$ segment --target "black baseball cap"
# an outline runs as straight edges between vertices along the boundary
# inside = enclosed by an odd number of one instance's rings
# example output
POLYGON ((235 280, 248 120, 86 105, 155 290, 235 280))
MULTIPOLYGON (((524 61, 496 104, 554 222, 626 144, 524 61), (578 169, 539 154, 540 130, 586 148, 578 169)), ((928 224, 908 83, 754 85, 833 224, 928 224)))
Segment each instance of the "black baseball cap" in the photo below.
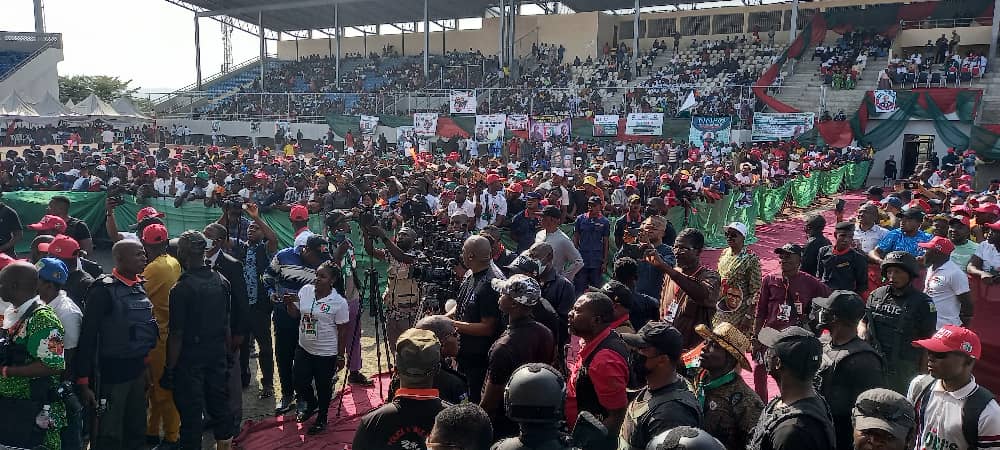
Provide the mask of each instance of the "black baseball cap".
POLYGON ((828 310, 839 317, 850 319, 859 319, 865 314, 865 304, 860 297, 855 292, 847 290, 836 290, 826 297, 817 297, 811 301, 815 305, 828 310))
POLYGON ((810 379, 819 368, 822 356, 822 345, 819 340, 814 334, 803 328, 792 326, 780 331, 769 327, 762 328, 758 335, 758 341, 763 345, 772 349, 784 365, 792 369, 800 375, 810 379))
POLYGON ((598 204, 602 203, 602 201, 600 197, 598 196, 592 196, 588 198, 588 203, 593 204, 598 204))
POLYGON ((870 196, 876 196, 880 198, 883 196, 884 192, 883 188, 878 186, 872 186, 867 189, 866 194, 870 196))
POLYGON ((923 220, 924 212, 919 208, 913 207, 915 208, 908 208, 903 211, 901 217, 905 219, 910 219, 923 220))
POLYGON ((855 223, 848 221, 840 222, 835 225, 835 231, 849 231, 853 232, 855 229, 855 223))
POLYGON ((789 243, 775 249, 772 251, 776 254, 794 254, 801 255, 803 252, 803 248, 800 244, 789 243))
POLYGON ((562 219, 563 215, 561 210, 558 206, 550 205, 545 207, 542 211, 542 216, 548 217, 562 219))
POLYGON ((683 339, 679 331, 671 325, 665 322, 656 322, 650 321, 645 325, 636 333, 622 333, 621 336, 625 343, 636 348, 645 348, 652 347, 673 359, 678 359, 681 354, 683 343, 683 339))

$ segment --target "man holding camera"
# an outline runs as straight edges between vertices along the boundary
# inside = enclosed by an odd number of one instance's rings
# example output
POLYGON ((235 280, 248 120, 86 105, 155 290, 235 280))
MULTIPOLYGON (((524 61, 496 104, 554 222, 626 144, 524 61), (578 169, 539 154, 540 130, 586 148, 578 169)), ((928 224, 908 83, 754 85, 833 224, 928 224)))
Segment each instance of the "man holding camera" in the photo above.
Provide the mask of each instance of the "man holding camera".
POLYGON ((386 325, 388 342, 391 348, 395 348, 395 343, 403 332, 413 326, 420 315, 420 289, 416 279, 411 277, 412 265, 417 260, 413 252, 417 233, 409 227, 403 227, 396 234, 394 243, 380 226, 362 227, 366 254, 388 263, 387 278, 387 287, 383 297, 385 308, 386 325), (372 243, 377 238, 385 247, 377 250, 372 243))

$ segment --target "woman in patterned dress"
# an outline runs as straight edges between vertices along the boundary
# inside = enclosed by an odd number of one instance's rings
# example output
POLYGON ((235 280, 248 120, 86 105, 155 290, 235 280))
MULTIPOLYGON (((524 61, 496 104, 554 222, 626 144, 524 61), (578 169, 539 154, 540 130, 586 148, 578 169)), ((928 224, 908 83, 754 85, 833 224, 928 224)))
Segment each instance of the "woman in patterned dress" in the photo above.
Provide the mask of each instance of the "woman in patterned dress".
POLYGON ((754 306, 761 287, 761 266, 758 256, 749 250, 745 243, 747 228, 743 223, 734 222, 725 227, 725 235, 729 247, 724 250, 718 262, 718 271, 722 278, 722 294, 713 323, 729 322, 735 326, 743 333, 749 335, 754 319, 754 306))
MULTIPOLYGON (((11 304, 4 313, 3 328, 12 334, 14 343, 23 346, 27 351, 27 365, 4 367, 4 376, 0 378, 0 398, 28 399, 30 395, 30 383, 33 377, 19 376, 23 371, 29 370, 33 373, 46 372, 51 379, 53 388, 58 382, 59 375, 65 368, 63 340, 64 336, 63 326, 53 310, 35 297, 16 307, 11 304), (35 303, 37 307, 26 322, 19 320, 35 303)), ((66 413, 64 404, 57 399, 49 403, 52 423, 45 435, 43 447, 48 450, 57 450, 61 449, 60 431, 66 424, 66 413)))

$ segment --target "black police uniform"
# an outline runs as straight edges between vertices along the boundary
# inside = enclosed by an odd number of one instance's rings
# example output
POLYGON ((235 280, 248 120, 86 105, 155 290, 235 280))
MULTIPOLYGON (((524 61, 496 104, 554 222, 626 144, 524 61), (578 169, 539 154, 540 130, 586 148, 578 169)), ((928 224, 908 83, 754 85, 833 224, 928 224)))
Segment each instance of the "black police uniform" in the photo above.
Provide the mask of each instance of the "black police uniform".
POLYGON ((881 357, 870 344, 857 337, 841 345, 834 345, 829 335, 819 338, 823 344, 823 353, 820 367, 816 379, 816 389, 828 402, 836 433, 837 450, 853 450, 853 433, 852 414, 855 400, 863 391, 884 386, 884 364, 881 357))
POLYGON ((203 429, 202 413, 207 412, 215 421, 214 435, 217 440, 230 439, 234 434, 232 414, 228 404, 226 338, 229 331, 232 299, 230 284, 223 276, 209 268, 203 266, 183 273, 170 293, 170 334, 182 332, 183 344, 180 356, 173 373, 174 391, 173 398, 181 419, 180 439, 179 444, 182 449, 200 449, 203 429))
POLYGON ((679 426, 701 427, 701 409, 696 397, 688 388, 684 380, 680 379, 673 383, 651 391, 645 386, 628 407, 621 429, 619 440, 619 448, 640 450, 645 449, 648 444, 656 435, 679 426))
POLYGON ((847 290, 860 294, 868 290, 868 276, 867 271, 868 265, 866 255, 852 248, 841 254, 835 253, 833 245, 823 247, 819 251, 816 272, 816 276, 832 290, 847 290))
POLYGON ((560 432, 556 426, 547 424, 526 424, 523 428, 520 436, 503 439, 491 446, 491 450, 568 450, 574 448, 572 441, 570 436, 560 432))
POLYGON ((773 398, 762 412, 757 425, 746 450, 768 450, 777 448, 828 449, 835 448, 835 432, 827 405, 820 396, 811 396, 799 400, 789 405, 783 405, 780 398, 773 398))
POLYGON ((930 337, 936 329, 936 309, 930 297, 908 285, 901 291, 895 293, 891 286, 883 286, 876 289, 869 296, 865 321, 868 327, 869 339, 875 349, 881 353, 885 361, 887 387, 905 396, 910 381, 917 375, 923 350, 912 346, 911 341, 930 337))

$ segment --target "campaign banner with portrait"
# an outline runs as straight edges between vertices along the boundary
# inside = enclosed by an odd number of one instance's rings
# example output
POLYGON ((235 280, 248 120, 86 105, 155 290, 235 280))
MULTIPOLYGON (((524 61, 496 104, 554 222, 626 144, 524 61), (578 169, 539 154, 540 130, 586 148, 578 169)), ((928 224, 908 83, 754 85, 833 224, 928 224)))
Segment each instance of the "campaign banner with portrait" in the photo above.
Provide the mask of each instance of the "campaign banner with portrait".
POLYGON ((408 143, 411 145, 416 145, 416 134, 414 131, 414 127, 410 126, 400 126, 395 128, 396 132, 396 142, 397 146, 402 147, 404 143, 408 143))
POLYGON ((732 123, 732 116, 692 116, 689 133, 689 143, 693 146, 702 147, 706 141, 714 142, 729 143, 732 123))
POLYGON ((631 113, 627 115, 626 128, 626 134, 636 136, 658 136, 662 135, 663 117, 663 113, 631 113))
POLYGON ((379 120, 378 116, 361 115, 359 129, 363 135, 368 134, 373 134, 377 128, 379 120))
POLYGON ((874 101, 876 113, 890 113, 894 112, 898 109, 897 104, 897 95, 895 90, 874 90, 874 101))
POLYGON ((771 141, 792 139, 812 129, 815 123, 815 113, 810 112, 806 113, 767 113, 755 112, 753 118, 753 124, 751 138, 752 141, 771 141))
POLYGON ((527 114, 507 114, 507 118, 506 129, 513 131, 527 130, 529 123, 529 118, 527 114))
POLYGON ((619 115, 595 115, 593 122, 593 137, 613 137, 618 135, 618 129, 619 115))
POLYGON ((529 134, 529 139, 534 140, 545 140, 551 137, 561 138, 570 136, 572 125, 570 117, 547 115, 541 115, 539 116, 531 116, 529 125, 530 129, 529 134))
POLYGON ((416 135, 427 136, 435 135, 437 130, 438 113, 413 113, 413 130, 416 135))
POLYGON ((450 111, 453 114, 475 114, 477 111, 477 107, 476 94, 474 90, 452 90, 449 97, 450 111))
POLYGON ((506 125, 507 118, 506 114, 490 114, 486 115, 477 115, 476 120, 474 134, 474 139, 479 142, 489 141, 493 141, 502 136, 506 125))

